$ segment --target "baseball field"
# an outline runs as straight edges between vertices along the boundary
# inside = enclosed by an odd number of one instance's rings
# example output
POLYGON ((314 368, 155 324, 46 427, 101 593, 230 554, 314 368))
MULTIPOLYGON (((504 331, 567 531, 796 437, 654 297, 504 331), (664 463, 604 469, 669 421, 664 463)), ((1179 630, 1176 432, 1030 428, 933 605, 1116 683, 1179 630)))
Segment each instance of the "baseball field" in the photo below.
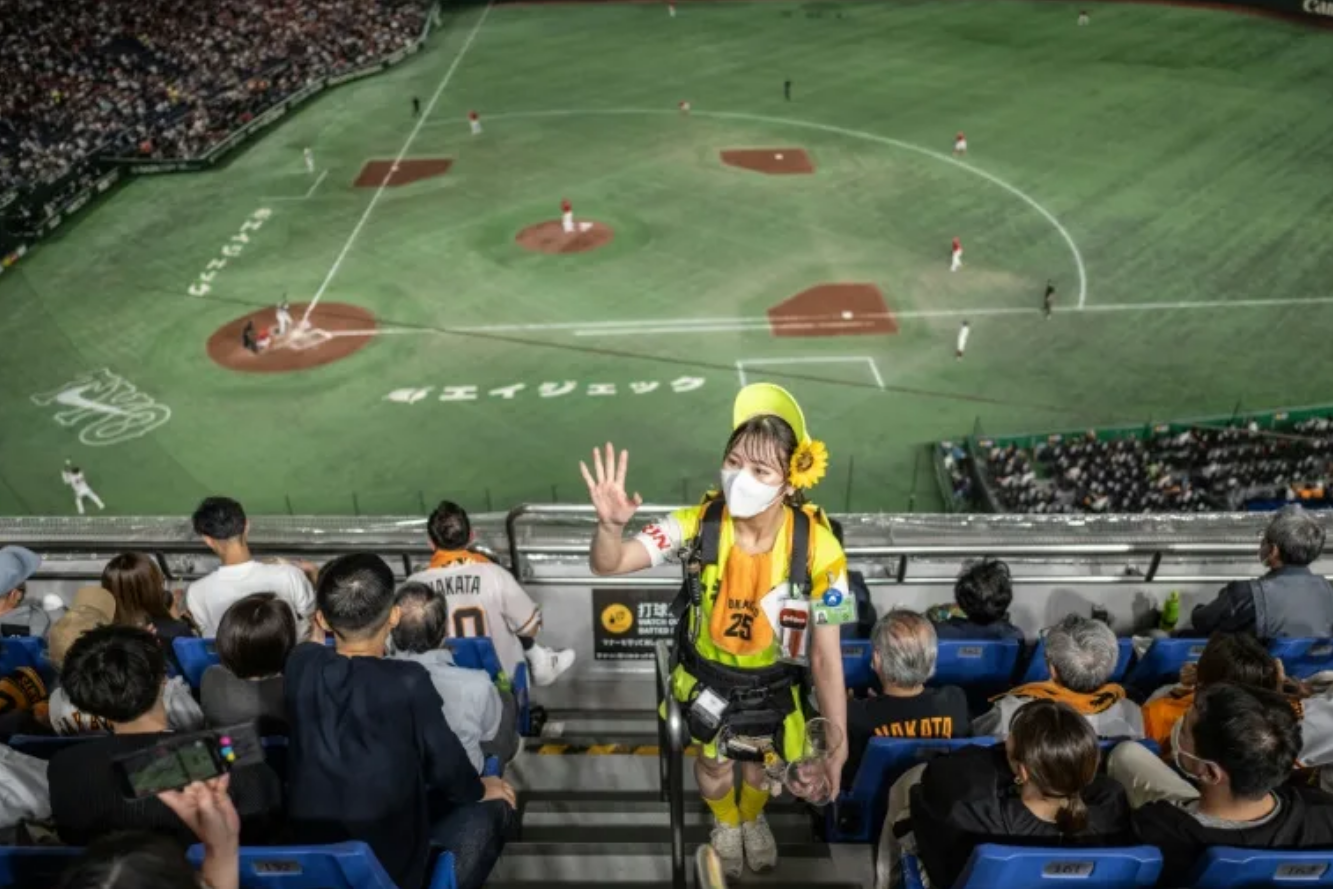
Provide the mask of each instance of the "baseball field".
POLYGON ((631 451, 630 483, 652 502, 693 500, 715 476, 738 384, 769 379, 793 389, 833 463, 815 498, 835 511, 939 508, 924 445, 981 427, 990 433, 1108 424, 1328 401, 1333 372, 1333 135, 1328 102, 1333 33, 1232 13, 1157 5, 1090 4, 1091 24, 1076 26, 1077 5, 1046 0, 936 0, 807 4, 776 2, 682 3, 675 19, 658 2, 476 6, 451 13, 423 51, 397 69, 325 92, 213 172, 136 178, 0 276, 0 514, 66 514, 75 507, 59 471, 72 458, 114 514, 180 514, 207 493, 231 493, 256 513, 412 513, 446 495, 475 510, 584 497, 576 461, 608 438, 631 451), (284 295, 310 329, 283 335, 259 355, 240 347, 247 319, 263 331, 284 295), (964 360, 954 358, 956 332, 965 319, 972 329, 964 360), (561 199, 571 201, 576 232, 560 231, 561 199), (1058 292, 1053 318, 1041 313, 1048 279, 1058 292), (963 268, 949 272, 952 238, 964 245, 963 268), (470 135, 467 111, 477 110, 484 132, 470 135), (970 144, 965 157, 951 151, 959 130, 970 144))

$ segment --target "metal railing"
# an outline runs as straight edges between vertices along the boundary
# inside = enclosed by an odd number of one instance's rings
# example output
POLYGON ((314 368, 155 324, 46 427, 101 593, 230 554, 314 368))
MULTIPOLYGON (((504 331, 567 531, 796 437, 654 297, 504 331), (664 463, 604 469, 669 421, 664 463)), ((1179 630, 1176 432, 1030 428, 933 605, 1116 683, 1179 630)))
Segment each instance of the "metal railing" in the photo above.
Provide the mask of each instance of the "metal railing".
MULTIPOLYGON (((867 577, 868 586, 889 586, 908 583, 931 586, 953 586, 955 577, 912 573, 912 559, 960 559, 986 556, 1019 560, 1067 559, 1072 560, 1125 559, 1128 570, 1117 574, 1013 574, 1013 583, 1100 585, 1187 584, 1223 584, 1236 580, 1251 579, 1254 573, 1247 565, 1243 572, 1211 574, 1161 572, 1163 563, 1172 560, 1223 558, 1252 559, 1257 551, 1257 537, 1224 540, 1190 540, 1173 542, 1168 539, 1100 542, 1032 543, 1015 542, 850 544, 844 548, 850 562, 885 561, 885 576, 867 577), (1136 560, 1142 564, 1131 565, 1128 560, 1136 560)), ((506 513, 505 531, 511 567, 530 584, 548 586, 587 586, 591 581, 600 587, 678 587, 678 578, 658 577, 594 577, 590 574, 564 577, 534 577, 523 569, 524 557, 563 559, 586 557, 588 543, 524 543, 519 522, 526 517, 573 520, 590 525, 596 514, 591 505, 522 504, 506 513)), ((646 505, 637 514, 649 518, 665 515, 677 507, 646 505)), ((1083 516, 1059 523, 1070 528, 1087 524, 1083 516)))
POLYGON ((657 694, 659 710, 665 712, 659 721, 660 795, 668 802, 670 816, 672 889, 686 889, 686 858, 684 832, 684 724, 680 707, 672 692, 669 648, 665 640, 658 640, 655 647, 655 658, 657 670, 657 694))

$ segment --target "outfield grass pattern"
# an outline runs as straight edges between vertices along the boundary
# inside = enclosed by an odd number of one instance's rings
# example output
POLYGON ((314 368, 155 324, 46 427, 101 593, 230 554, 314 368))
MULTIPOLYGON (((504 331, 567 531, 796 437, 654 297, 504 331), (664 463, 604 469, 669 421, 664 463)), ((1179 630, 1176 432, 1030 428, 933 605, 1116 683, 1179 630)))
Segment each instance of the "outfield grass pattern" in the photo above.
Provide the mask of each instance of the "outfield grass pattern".
MULTIPOLYGON (((474 509, 583 496, 575 462, 595 443, 611 439, 632 450, 631 484, 653 501, 693 499, 714 476, 743 359, 750 379, 775 379, 794 390, 834 463, 817 499, 836 510, 905 510, 922 445, 981 427, 991 433, 1110 424, 1328 401, 1333 358, 1326 346, 1333 304, 1333 129, 1328 126, 1327 66, 1333 35, 1252 17, 1170 7, 1094 3, 1091 27, 1075 28, 1076 5, 1048 2, 898 2, 805 5, 779 2, 685 3, 673 21, 659 4, 520 5, 458 11, 423 53, 391 72, 326 93, 216 172, 135 180, 0 278, 0 311, 7 335, 0 363, 0 513, 69 514, 73 499, 58 481, 61 458, 74 457, 114 513, 181 513, 207 492, 231 492, 255 511, 403 513, 447 495, 474 509), (376 192, 352 186, 367 160, 395 158, 413 128, 411 97, 427 101, 455 61, 459 62, 407 155, 455 160, 448 175, 384 191, 324 292, 326 300, 365 306, 393 330, 344 362, 291 375, 237 374, 210 363, 203 345, 218 326, 287 294, 296 303, 317 293, 376 192), (172 411, 165 425, 118 445, 92 448, 79 441, 87 416, 66 427, 30 397, 105 367, 172 411), (893 336, 773 338, 761 324, 768 308, 810 286, 839 281, 877 284, 899 323, 893 336), (562 196, 582 215, 614 227, 615 239, 593 253, 552 257, 521 250, 513 238, 525 226, 556 217, 562 196), (803 146, 818 167, 814 176, 766 177, 721 165, 721 149, 803 146), (261 207, 273 211, 198 298, 186 289, 261 207), (1086 308, 1079 312, 1075 255, 1050 219, 994 180, 1028 196, 1068 231, 1087 270, 1086 308), (310 197, 300 151, 309 144, 325 177, 310 197), (965 315, 974 327, 965 361, 953 360, 954 332, 965 315), (1060 290, 1056 317, 1042 321, 1040 295, 1049 276, 1060 290), (959 234, 966 249, 963 271, 948 273, 948 240, 959 234), (966 130, 971 150, 962 167, 948 157, 954 132, 966 130), (476 401, 439 401, 448 387, 476 386, 476 401), (468 136, 465 113, 480 110, 485 134, 468 136), (457 58, 482 14, 488 16, 460 62, 457 58)), ((930 472, 922 466, 915 507, 939 507, 930 472)))

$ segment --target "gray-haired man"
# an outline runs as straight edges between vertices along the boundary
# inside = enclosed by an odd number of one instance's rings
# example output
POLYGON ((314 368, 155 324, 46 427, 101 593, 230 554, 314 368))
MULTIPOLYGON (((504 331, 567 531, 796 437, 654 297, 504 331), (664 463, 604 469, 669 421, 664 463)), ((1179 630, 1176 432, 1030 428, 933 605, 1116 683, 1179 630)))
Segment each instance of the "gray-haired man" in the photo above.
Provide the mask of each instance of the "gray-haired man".
POLYGON ((395 600, 401 618, 391 633, 393 658, 414 661, 425 667, 442 700, 445 719, 458 738, 474 767, 481 773, 485 755, 496 755, 507 762, 517 752, 516 705, 511 695, 501 696, 486 672, 457 666, 450 651, 442 648, 447 632, 447 607, 444 597, 422 582, 408 582, 398 589, 395 600))
POLYGON ((1071 614, 1046 632, 1045 651, 1051 679, 1017 687, 995 701, 995 706, 972 723, 973 732, 978 735, 1006 736, 1013 716, 1022 705, 1033 699, 1046 699, 1064 702, 1083 714, 1100 737, 1140 738, 1144 736, 1142 714, 1139 706, 1129 699, 1121 685, 1109 682, 1117 664, 1119 654, 1117 637, 1104 622, 1071 614))
POLYGON ((1312 572, 1308 566, 1319 558, 1325 543, 1325 530, 1318 520, 1294 505, 1280 510, 1267 527, 1259 548, 1260 561, 1270 570, 1263 577, 1252 581, 1236 581, 1226 585, 1212 602, 1195 607, 1191 619, 1193 631, 1199 634, 1249 632, 1262 639, 1281 637, 1326 637, 1333 634, 1333 588, 1325 578, 1312 572))
POLYGON ((966 698, 962 689, 952 686, 926 688, 925 684, 934 673, 937 656, 937 638, 932 623, 919 613, 895 608, 876 623, 871 636, 874 646, 873 665, 881 686, 869 699, 849 701, 847 714, 849 757, 844 771, 843 786, 850 787, 871 737, 930 739, 966 737, 971 734, 966 698))

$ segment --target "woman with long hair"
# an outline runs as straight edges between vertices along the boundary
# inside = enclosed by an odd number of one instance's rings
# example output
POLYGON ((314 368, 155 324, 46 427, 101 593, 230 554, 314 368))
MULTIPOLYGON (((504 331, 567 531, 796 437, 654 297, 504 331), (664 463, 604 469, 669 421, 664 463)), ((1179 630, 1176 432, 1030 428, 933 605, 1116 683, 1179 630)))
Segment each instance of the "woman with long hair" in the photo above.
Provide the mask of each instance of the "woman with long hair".
POLYGON ((824 445, 808 436, 804 416, 792 396, 780 387, 761 383, 743 388, 735 402, 731 435, 721 453, 720 485, 697 506, 678 510, 631 537, 624 532, 643 500, 627 493, 628 452, 594 450, 592 468, 581 464, 598 520, 589 558, 596 575, 622 575, 670 562, 683 564, 685 579, 679 599, 672 690, 702 751, 694 763, 699 788, 716 821, 711 841, 729 877, 740 877, 746 863, 756 872, 773 868, 778 860, 775 840, 762 813, 782 766, 804 760, 809 752, 807 721, 813 694, 830 730, 821 734, 823 762, 800 770, 802 786, 811 797, 836 797, 846 755, 846 700, 838 626, 856 621, 855 600, 849 595, 845 556, 821 510, 806 503, 804 493, 823 476, 828 460, 824 445), (742 761, 742 780, 737 788, 733 760, 742 761))
POLYGON ((1122 785, 1097 773, 1100 754, 1097 736, 1086 719, 1066 703, 1037 699, 1019 708, 1003 745, 967 747, 929 762, 910 796, 912 843, 932 887, 951 887, 963 870, 974 847, 984 843, 1073 847, 1128 845, 1133 843, 1128 800, 1122 785))
POLYGON ((178 667, 172 645, 174 638, 197 636, 197 629, 176 603, 175 598, 168 588, 165 576, 155 559, 145 553, 127 552, 112 558, 103 569, 101 584, 113 597, 116 603, 114 622, 118 625, 138 627, 149 630, 157 637, 169 662, 178 667))

